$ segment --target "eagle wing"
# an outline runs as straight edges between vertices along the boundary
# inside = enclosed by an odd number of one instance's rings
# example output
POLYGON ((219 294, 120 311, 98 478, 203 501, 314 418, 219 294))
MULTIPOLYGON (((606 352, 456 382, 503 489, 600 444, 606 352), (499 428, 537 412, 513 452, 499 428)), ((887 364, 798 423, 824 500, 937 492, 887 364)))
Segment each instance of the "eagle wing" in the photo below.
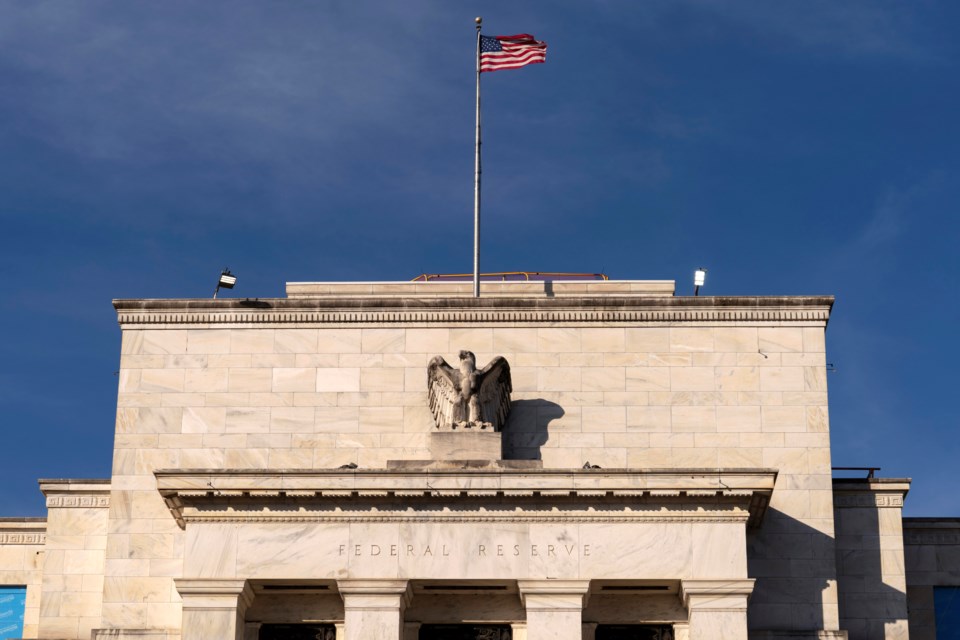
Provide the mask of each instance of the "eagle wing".
POLYGON ((501 431, 506 422, 511 406, 510 395, 512 391, 512 384, 509 363, 501 356, 497 356, 485 367, 477 372, 479 401, 482 421, 492 423, 496 431, 501 431))
POLYGON ((459 372, 451 367, 441 356, 436 356, 430 360, 427 371, 428 395, 430 409, 438 429, 449 428, 452 423, 464 419, 460 414, 462 410, 458 410, 462 404, 459 391, 459 372))

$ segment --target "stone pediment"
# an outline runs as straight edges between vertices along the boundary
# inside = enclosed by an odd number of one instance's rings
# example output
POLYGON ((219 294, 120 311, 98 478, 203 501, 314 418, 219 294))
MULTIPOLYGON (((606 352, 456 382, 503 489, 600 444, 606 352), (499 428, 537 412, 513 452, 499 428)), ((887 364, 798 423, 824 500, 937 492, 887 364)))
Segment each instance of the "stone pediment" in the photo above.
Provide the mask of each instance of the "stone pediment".
POLYGON ((774 487, 777 471, 768 469, 724 470, 685 469, 555 470, 516 469, 478 470, 430 470, 382 469, 347 471, 254 470, 163 470, 155 472, 159 492, 182 529, 190 522, 629 522, 737 521, 759 526, 774 487))

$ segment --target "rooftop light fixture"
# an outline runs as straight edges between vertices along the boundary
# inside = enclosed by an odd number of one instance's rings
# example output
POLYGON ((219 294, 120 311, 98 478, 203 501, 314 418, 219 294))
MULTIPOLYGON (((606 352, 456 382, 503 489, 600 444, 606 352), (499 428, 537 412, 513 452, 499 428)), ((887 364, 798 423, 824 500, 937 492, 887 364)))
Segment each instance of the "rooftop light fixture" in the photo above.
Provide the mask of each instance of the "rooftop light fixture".
POLYGON ((229 269, 225 268, 221 273, 219 277, 217 286, 212 298, 216 299, 219 291, 221 288, 230 289, 234 288, 237 280, 236 276, 230 273, 229 269))
POLYGON ((695 271, 694 278, 694 286, 695 284, 694 296, 698 296, 700 287, 704 285, 707 270, 701 267, 695 271))

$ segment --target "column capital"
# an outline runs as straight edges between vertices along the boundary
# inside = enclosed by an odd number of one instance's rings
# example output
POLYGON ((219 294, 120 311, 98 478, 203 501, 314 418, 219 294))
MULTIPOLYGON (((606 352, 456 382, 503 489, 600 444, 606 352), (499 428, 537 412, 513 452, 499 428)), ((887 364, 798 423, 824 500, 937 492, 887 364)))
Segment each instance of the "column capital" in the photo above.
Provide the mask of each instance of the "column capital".
POLYGON ((511 631, 511 635, 514 640, 527 640, 527 624, 524 620, 523 622, 514 622, 510 623, 511 631))
POLYGON ((254 596, 253 590, 246 579, 174 578, 175 587, 183 600, 183 608, 223 609, 228 608, 237 609, 242 612, 252 603, 254 596))
POLYGON ((244 624, 244 640, 258 640, 260 629, 263 623, 258 621, 253 622, 247 621, 244 624))
POLYGON ((673 624, 674 640, 689 640, 690 636, 690 630, 689 623, 685 622, 674 622, 673 624))
POLYGON ((527 610, 574 610, 579 611, 586 606, 590 587, 590 580, 519 580, 518 585, 522 603, 527 610))
POLYGON ((175 587, 182 598, 183 619, 182 624, 182 640, 206 640, 210 638, 221 638, 225 640, 241 640, 245 636, 244 614, 254 599, 254 594, 246 579, 220 579, 180 578, 174 580, 175 587))
POLYGON ((745 609, 749 598, 753 591, 755 579, 731 579, 727 580, 709 579, 705 580, 693 579, 681 580, 680 591, 681 600, 688 609, 717 610, 745 609))
POLYGON ((378 609, 384 607, 384 598, 396 598, 401 609, 409 605, 413 595, 408 580, 345 579, 337 581, 338 589, 344 600, 345 607, 358 608, 371 608, 378 609))

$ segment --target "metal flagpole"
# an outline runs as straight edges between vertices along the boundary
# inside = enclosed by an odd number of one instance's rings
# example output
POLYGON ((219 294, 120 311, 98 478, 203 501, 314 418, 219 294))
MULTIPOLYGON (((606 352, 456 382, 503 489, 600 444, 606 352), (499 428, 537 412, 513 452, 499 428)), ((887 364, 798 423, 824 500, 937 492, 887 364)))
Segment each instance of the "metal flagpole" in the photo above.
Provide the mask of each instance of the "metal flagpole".
POLYGON ((474 297, 479 298, 480 294, 479 268, 480 244, 481 160, 481 121, 480 98, 480 83, 481 29, 482 17, 475 18, 477 39, 476 64, 476 132, 475 155, 475 179, 474 214, 474 297))

